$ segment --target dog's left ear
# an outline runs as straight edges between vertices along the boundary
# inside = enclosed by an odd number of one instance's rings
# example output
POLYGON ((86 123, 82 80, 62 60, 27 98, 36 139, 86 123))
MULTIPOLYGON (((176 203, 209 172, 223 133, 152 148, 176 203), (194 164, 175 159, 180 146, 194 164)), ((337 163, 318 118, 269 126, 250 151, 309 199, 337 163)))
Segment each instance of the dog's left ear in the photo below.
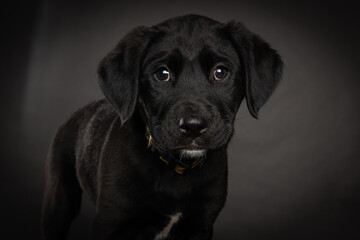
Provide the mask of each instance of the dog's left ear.
POLYGON ((257 118, 259 110, 268 99, 276 87, 281 77, 282 73, 283 63, 278 53, 267 43, 258 36, 252 33, 239 22, 232 21, 227 24, 225 28, 237 51, 246 74, 246 91, 245 95, 249 111, 253 117, 257 118))
POLYGON ((128 33, 108 55, 103 58, 98 67, 99 84, 106 98, 117 110, 121 120, 121 124, 124 124, 133 114, 137 101, 139 80, 140 68, 141 63, 146 47, 150 41, 151 32, 148 27, 138 27, 128 33))

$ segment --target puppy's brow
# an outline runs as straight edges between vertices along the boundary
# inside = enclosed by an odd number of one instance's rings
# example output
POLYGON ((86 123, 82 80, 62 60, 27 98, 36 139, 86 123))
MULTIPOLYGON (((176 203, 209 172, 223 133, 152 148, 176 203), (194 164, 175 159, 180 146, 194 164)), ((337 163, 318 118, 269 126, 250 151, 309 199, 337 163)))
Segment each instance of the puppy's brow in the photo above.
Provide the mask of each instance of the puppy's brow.
POLYGON ((217 63, 224 63, 229 65, 233 65, 231 63, 231 57, 229 56, 225 53, 221 52, 221 53, 213 51, 210 47, 206 46, 200 51, 200 52, 198 56, 197 57, 199 60, 201 68, 204 74, 206 75, 209 73, 210 69, 214 67, 217 63))
POLYGON ((179 50, 180 49, 175 48, 170 51, 162 51, 156 54, 152 55, 148 58, 144 60, 144 62, 143 66, 149 66, 159 64, 157 65, 166 64, 175 74, 179 74, 182 70, 183 64, 183 56, 179 50))
POLYGON ((155 54, 154 55, 149 57, 144 60, 143 65, 146 66, 161 59, 165 58, 169 53, 166 51, 163 51, 159 52, 155 54))
POLYGON ((211 59, 214 61, 221 62, 219 61, 228 62, 235 56, 232 56, 221 49, 214 50, 207 46, 205 46, 200 52, 198 56, 198 58, 211 59))

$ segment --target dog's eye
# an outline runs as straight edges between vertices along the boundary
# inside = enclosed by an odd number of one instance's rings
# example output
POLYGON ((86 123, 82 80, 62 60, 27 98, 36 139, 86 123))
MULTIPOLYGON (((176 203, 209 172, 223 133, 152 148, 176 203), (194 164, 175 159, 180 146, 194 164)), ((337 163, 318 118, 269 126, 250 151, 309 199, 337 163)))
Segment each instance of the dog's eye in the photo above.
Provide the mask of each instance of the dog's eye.
POLYGON ((155 76, 156 79, 164 82, 168 82, 170 79, 170 74, 169 70, 165 67, 162 67, 160 68, 156 71, 155 76))
POLYGON ((214 75, 214 79, 218 81, 219 81, 223 80, 227 78, 229 74, 229 72, 227 68, 222 66, 219 66, 215 68, 213 75, 214 75))

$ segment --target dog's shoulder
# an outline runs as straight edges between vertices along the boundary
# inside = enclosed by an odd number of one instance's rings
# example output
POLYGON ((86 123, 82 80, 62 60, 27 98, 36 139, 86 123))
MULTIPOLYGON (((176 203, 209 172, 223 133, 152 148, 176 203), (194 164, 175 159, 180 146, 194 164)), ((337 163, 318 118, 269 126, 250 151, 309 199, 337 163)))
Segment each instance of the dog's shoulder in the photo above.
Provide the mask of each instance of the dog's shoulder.
POLYGON ((104 138, 111 124, 118 116, 117 112, 111 104, 107 100, 101 99, 90 103, 81 108, 74 112, 68 121, 67 125, 68 128, 72 128, 71 123, 72 122, 78 127, 77 130, 77 142, 80 143, 90 144, 90 141, 97 141, 104 138))
POLYGON ((105 99, 100 99, 102 100, 97 100, 90 103, 76 110, 71 116, 67 122, 67 123, 74 122, 82 124, 86 124, 85 125, 89 123, 89 121, 100 120, 109 117, 114 117, 116 116, 116 112, 115 110, 109 102, 105 99))
POLYGON ((73 149, 75 149, 84 147, 79 145, 89 145, 90 141, 94 141, 94 139, 98 139, 104 136, 112 121, 117 117, 117 113, 110 103, 104 99, 94 101, 76 110, 58 129, 53 140, 53 145, 59 146, 60 145, 64 146, 65 145, 73 149))

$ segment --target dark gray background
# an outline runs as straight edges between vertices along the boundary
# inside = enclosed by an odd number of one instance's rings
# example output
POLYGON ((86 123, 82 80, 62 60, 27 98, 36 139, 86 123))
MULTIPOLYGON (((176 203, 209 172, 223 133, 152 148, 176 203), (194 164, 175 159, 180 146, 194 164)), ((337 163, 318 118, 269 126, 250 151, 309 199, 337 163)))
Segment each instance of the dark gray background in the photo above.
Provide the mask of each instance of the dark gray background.
MULTIPOLYGON (((260 120, 251 119, 244 103, 239 111, 236 122, 236 132, 229 148, 229 191, 227 203, 216 222, 214 239, 360 239, 359 221, 360 211, 360 124, 359 104, 360 76, 358 67, 360 52, 359 18, 355 2, 343 1, 332 3, 325 1, 295 3, 290 1, 188 1, 133 1, 126 3, 119 1, 78 2, 48 1, 25 1, 2 6, 1 23, 1 129, 1 160, 0 164, 1 198, 1 234, 3 239, 39 239, 39 220, 44 181, 44 163, 48 147, 55 130, 75 109, 103 96, 97 85, 96 69, 99 61, 129 30, 139 25, 152 25, 170 17, 190 13, 205 15, 223 22, 233 19, 240 20, 250 29, 263 37, 281 54, 286 65, 282 82, 260 113, 260 120)), ((73 224, 69 239, 86 239, 94 210, 85 199, 80 217, 73 224)))

